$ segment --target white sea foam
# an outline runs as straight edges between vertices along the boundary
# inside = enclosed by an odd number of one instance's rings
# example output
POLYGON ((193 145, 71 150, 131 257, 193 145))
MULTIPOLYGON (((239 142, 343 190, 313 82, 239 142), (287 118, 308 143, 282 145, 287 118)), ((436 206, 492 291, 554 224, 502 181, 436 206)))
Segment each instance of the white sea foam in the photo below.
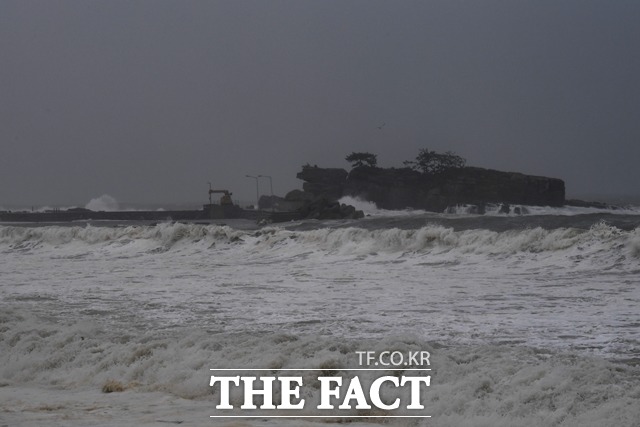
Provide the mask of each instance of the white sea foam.
MULTIPOLYGON (((573 249, 585 251, 590 247, 614 251, 622 246, 627 248, 629 254, 636 254, 640 230, 622 231, 601 221, 587 230, 561 228, 548 230, 539 228, 498 232, 482 229, 458 231, 439 225, 429 225, 415 230, 389 229, 377 229, 371 230, 354 227, 332 229, 322 228, 306 231, 290 231, 275 227, 264 228, 257 231, 244 231, 225 226, 175 223, 163 223, 151 226, 104 227, 88 226, 56 226, 38 227, 0 226, 0 243, 12 247, 29 246, 45 244, 54 245, 80 243, 92 244, 107 243, 111 245, 118 242, 125 245, 137 240, 169 248, 177 244, 193 245, 193 249, 199 251, 203 245, 228 244, 241 244, 249 254, 276 248, 294 257, 299 251, 318 250, 341 254, 373 254, 377 252, 400 253, 412 252, 437 254, 449 251, 455 251, 462 254, 511 254, 519 252, 529 252, 533 253, 573 249)), ((132 245, 134 252, 138 248, 132 245)))
POLYGON ((393 210, 381 209, 373 202, 362 200, 361 198, 348 196, 344 196, 338 202, 354 206, 358 210, 362 210, 365 215, 375 217, 405 216, 426 214, 428 211, 420 210, 407 209, 403 210, 393 210))
MULTIPOLYGON (((436 346, 412 336, 385 337, 381 339, 338 339, 329 337, 279 334, 223 334, 192 330, 170 333, 142 332, 136 335, 117 334, 98 324, 59 325, 55 328, 41 320, 9 313, 12 317, 2 316, 2 325, 13 333, 3 341, 3 386, 0 392, 10 392, 0 403, 0 409, 12 422, 58 420, 66 425, 84 425, 101 420, 104 424, 137 425, 160 421, 202 425, 215 413, 213 390, 208 384, 210 368, 288 368, 345 369, 359 367, 355 352, 364 348, 374 351, 430 351, 432 386, 425 392, 425 410, 419 413, 433 415, 428 425, 445 426, 495 426, 604 425, 631 426, 640 416, 640 407, 634 403, 640 393, 640 369, 592 358, 512 346, 436 346), (120 384, 126 390, 124 399, 116 395, 101 395, 97 392, 108 382, 120 384), (163 406, 172 406, 173 411, 164 411, 163 406), (145 418, 150 411, 153 419, 145 418)), ((317 415, 318 387, 305 387, 302 396, 308 403, 299 415, 317 415)), ((304 384, 312 384, 314 372, 288 371, 288 375, 302 376, 304 384)), ((363 384, 374 378, 374 372, 362 372, 358 374, 363 384)), ((412 420, 386 420, 384 424, 415 425, 412 420)), ((281 425, 280 419, 252 425, 281 425)), ((393 369, 384 374, 398 376, 403 369, 393 369)), ((232 403, 239 404, 242 398, 232 393, 232 403)), ((352 415, 376 412, 346 411, 352 415)))
MULTIPOLYGON (((570 216, 590 214, 595 214, 640 215, 640 207, 636 206, 630 206, 611 208, 582 207, 570 206, 555 207, 547 206, 515 205, 510 205, 510 209, 509 213, 505 213, 501 212, 502 205, 498 204, 488 204, 483 215, 492 216, 502 216, 553 215, 570 216)), ((462 204, 447 208, 447 214, 464 215, 476 215, 477 207, 473 205, 469 205, 462 204)))
MULTIPOLYGON (((633 425, 640 416, 640 371, 626 361, 637 360, 640 347, 639 305, 640 229, 625 231, 600 222, 589 230, 537 228, 496 232, 482 229, 461 231, 431 224, 414 230, 345 228, 292 231, 276 227, 245 231, 224 226, 168 223, 151 226, 107 227, 0 227, 0 417, 11 425, 152 425, 158 421, 196 425, 209 424, 213 408, 208 368, 354 368, 357 350, 426 350, 432 352, 432 385, 428 392, 429 426, 633 425), (110 380, 127 390, 106 395, 99 391, 110 380)), ((247 425, 287 425, 276 421, 253 421, 247 425)), ((408 420, 387 420, 390 425, 417 425, 408 420)), ((310 388, 306 397, 317 400, 317 389, 310 388)))
MULTIPOLYGON (((488 204, 484 215, 490 216, 553 215, 571 216, 578 215, 603 213, 607 214, 630 215, 640 215, 640 206, 625 206, 613 208, 580 207, 572 206, 553 207, 549 206, 513 205, 510 206, 510 212, 507 214, 500 212, 502 205, 498 204, 488 204), (514 208, 518 209, 517 213, 514 208)), ((430 214, 434 214, 420 209, 393 210, 380 209, 374 202, 367 201, 357 197, 344 196, 338 202, 354 206, 357 209, 363 211, 365 215, 375 217, 392 217, 430 214)), ((474 205, 461 204, 449 207, 446 211, 446 215, 477 215, 477 207, 474 205)))

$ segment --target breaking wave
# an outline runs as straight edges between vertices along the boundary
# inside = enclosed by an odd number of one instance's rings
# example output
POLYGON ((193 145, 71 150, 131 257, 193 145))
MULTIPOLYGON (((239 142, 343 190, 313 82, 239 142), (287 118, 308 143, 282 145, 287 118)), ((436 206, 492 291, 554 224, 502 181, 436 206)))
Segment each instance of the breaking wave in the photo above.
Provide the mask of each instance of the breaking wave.
MULTIPOLYGON (((609 362, 604 360, 524 347, 496 346, 443 346, 408 335, 369 340, 280 334, 214 334, 193 330, 168 335, 149 331, 136 336, 115 333, 97 324, 50 325, 45 320, 6 312, 0 319, 0 324, 6 332, 0 335, 0 346, 3 364, 3 387, 31 384, 66 390, 87 387, 98 390, 110 387, 131 392, 164 392, 186 399, 210 399, 213 391, 208 382, 209 368, 288 368, 345 369, 359 367, 356 352, 365 348, 372 351, 430 351, 431 387, 426 391, 425 410, 434 415, 433 425, 445 426, 462 425, 538 426, 549 425, 632 425, 640 416, 640 406, 636 405, 640 390, 640 370, 636 367, 609 362)), ((317 402, 319 392, 317 387, 306 388, 304 398, 317 402)), ((295 374, 305 377, 305 384, 312 382, 312 374, 300 371, 295 374)), ((376 374, 369 372, 358 374, 364 383, 376 374)), ((388 374, 398 375, 402 368, 390 370, 388 374)))
POLYGON ((428 225, 415 230, 387 229, 371 230, 353 227, 332 229, 324 228, 305 231, 292 231, 274 227, 270 227, 255 231, 238 230, 225 226, 173 223, 164 223, 152 226, 107 227, 81 226, 14 227, 0 226, 0 244, 10 249, 22 249, 46 245, 84 245, 116 244, 123 246, 131 245, 133 251, 140 248, 132 243, 142 243, 152 247, 159 245, 168 250, 176 246, 187 247, 192 246, 196 249, 210 248, 220 244, 240 245, 249 253, 276 249, 281 252, 295 254, 303 250, 322 251, 335 254, 360 255, 382 253, 399 253, 434 254, 454 251, 461 254, 505 254, 574 251, 586 254, 592 252, 622 251, 634 258, 640 257, 640 227, 627 232, 601 222, 586 230, 570 228, 544 229, 539 227, 521 230, 510 230, 501 232, 479 229, 458 231, 439 225, 428 225))
MULTIPOLYGON (((638 363, 637 287, 640 229, 623 230, 601 222, 588 229, 567 228, 496 231, 477 229, 459 231, 435 224, 412 229, 320 228, 302 231, 271 227, 248 231, 213 225, 164 223, 151 226, 0 226, 0 252, 4 258, 0 305, 0 388, 8 399, 0 400, 0 412, 8 424, 97 425, 94 417, 104 417, 112 425, 141 425, 140 419, 181 423, 194 407, 201 411, 184 424, 198 425, 212 408, 214 390, 209 385, 210 368, 346 369, 359 367, 356 351, 430 351, 433 372, 425 404, 432 426, 559 426, 602 425, 635 426, 640 418, 640 369, 638 363), (132 419, 128 424, 113 420, 117 413, 132 419), (73 413, 85 417, 58 421, 73 413), (157 416, 160 407, 168 407, 165 417, 157 416), (127 391, 106 396, 100 391, 127 391), (117 394, 124 402, 116 406, 117 394)), ((384 425, 418 425, 413 421, 386 419, 384 425)), ((304 399, 318 400, 318 388, 308 387, 304 399)), ((361 380, 371 380, 373 374, 364 372, 361 380)), ((401 366, 388 374, 402 373, 401 366)))
POLYGON ((113 197, 104 193, 102 196, 95 198, 91 200, 86 204, 85 208, 94 211, 116 211, 121 210, 118 201, 113 197))
MULTIPOLYGON (((640 215, 640 206, 630 206, 605 208, 568 206, 556 207, 545 206, 513 205, 509 206, 509 213, 501 212, 502 204, 488 204, 485 208, 485 214, 478 214, 478 207, 474 205, 459 204, 459 205, 451 206, 445 210, 444 215, 463 215, 510 216, 547 215, 571 216, 593 214, 640 215)), ((374 202, 363 200, 357 197, 348 196, 344 196, 338 202, 354 206, 358 210, 362 210, 366 216, 377 217, 397 217, 419 215, 432 215, 435 213, 417 209, 393 210, 381 209, 374 202)))
POLYGON ((345 196, 339 200, 340 203, 354 206, 357 210, 361 210, 366 216, 379 217, 392 217, 427 214, 429 212, 422 210, 415 210, 411 209, 399 210, 390 210, 378 208, 374 202, 363 200, 357 197, 345 196))
POLYGON ((488 208, 486 214, 494 216, 502 216, 507 215, 512 216, 525 215, 553 215, 570 216, 601 213, 602 214, 631 215, 636 215, 640 214, 640 207, 635 206, 631 206, 611 208, 582 207, 568 206, 559 207, 539 206, 512 206, 509 214, 500 213, 500 205, 495 205, 490 208, 488 208), (514 212, 514 208, 519 208, 519 213, 514 212))

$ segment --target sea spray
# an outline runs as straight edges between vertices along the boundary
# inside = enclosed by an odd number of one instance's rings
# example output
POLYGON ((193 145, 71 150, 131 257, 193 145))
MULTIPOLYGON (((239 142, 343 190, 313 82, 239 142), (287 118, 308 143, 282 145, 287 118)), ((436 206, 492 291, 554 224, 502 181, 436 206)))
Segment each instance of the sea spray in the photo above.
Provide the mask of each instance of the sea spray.
POLYGON ((107 194, 104 194, 99 197, 90 200, 85 206, 85 208, 90 210, 97 211, 118 211, 120 208, 118 201, 113 197, 107 194))

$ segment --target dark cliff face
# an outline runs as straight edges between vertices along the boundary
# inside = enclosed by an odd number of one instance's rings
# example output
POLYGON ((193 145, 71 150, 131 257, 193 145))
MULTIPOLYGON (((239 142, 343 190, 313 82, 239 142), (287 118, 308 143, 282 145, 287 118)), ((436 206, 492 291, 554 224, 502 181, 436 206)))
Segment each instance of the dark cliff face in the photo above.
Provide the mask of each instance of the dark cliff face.
POLYGON ((328 169, 313 167, 306 167, 296 176, 305 181, 303 188, 317 197, 325 197, 335 200, 345 195, 356 196, 376 203, 378 207, 386 209, 402 209, 411 208, 442 212, 450 205, 464 204, 504 203, 525 205, 562 206, 565 201, 564 182, 559 179, 542 177, 471 167, 450 170, 437 175, 426 175, 407 168, 389 169, 366 167, 354 168, 349 174, 343 169, 328 169))
POLYGON ((295 176, 304 181, 303 188, 304 191, 312 194, 317 197, 323 197, 332 200, 336 200, 343 196, 343 190, 348 174, 346 170, 338 168, 321 168, 309 166, 304 166, 301 172, 295 176))

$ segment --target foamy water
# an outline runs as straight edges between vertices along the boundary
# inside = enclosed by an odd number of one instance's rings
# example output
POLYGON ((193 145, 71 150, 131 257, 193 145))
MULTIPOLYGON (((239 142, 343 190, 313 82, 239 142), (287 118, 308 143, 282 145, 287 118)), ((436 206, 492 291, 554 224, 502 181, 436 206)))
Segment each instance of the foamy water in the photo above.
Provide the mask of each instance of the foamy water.
MULTIPOLYGON (((547 206, 511 205, 509 214, 501 213, 501 204, 490 204, 486 206, 486 212, 481 215, 473 213, 476 207, 469 205, 460 205, 450 207, 445 215, 465 215, 488 216, 529 216, 536 215, 571 216, 591 214, 634 215, 640 215, 640 206, 630 206, 632 205, 613 208, 580 207, 572 206, 553 207, 547 206), (518 208, 519 212, 515 212, 514 208, 518 208)), ((346 196, 340 199, 340 203, 348 204, 353 206, 357 209, 363 211, 365 215, 373 217, 390 217, 424 215, 427 214, 433 215, 434 214, 420 209, 392 210, 380 209, 374 202, 366 201, 356 197, 346 196)))
POLYGON ((391 210, 381 209, 373 202, 363 200, 357 197, 348 196, 344 196, 338 202, 354 206, 357 210, 361 210, 366 216, 383 217, 393 217, 414 215, 427 214, 427 211, 414 209, 398 210, 391 210))
MULTIPOLYGON (((429 426, 634 425, 640 417, 640 371, 636 365, 640 353, 640 229, 622 230, 600 222, 587 230, 567 228, 494 231, 483 229, 460 230, 429 224, 413 229, 363 229, 354 224, 334 229, 319 227, 303 231, 273 227, 250 231, 215 225, 163 224, 155 226, 101 227, 84 226, 0 227, 0 418, 10 425, 154 425, 160 422, 187 425, 232 425, 230 421, 212 421, 213 400, 208 368, 357 368, 356 350, 428 350, 432 355, 433 380, 426 399, 429 426), (109 381, 119 384, 125 392, 105 394, 100 391, 109 381)), ((300 420, 246 420, 247 425, 300 425, 300 420)), ((421 425, 420 420, 394 419, 386 422, 398 425, 421 425)), ((310 389, 307 399, 317 399, 317 390, 310 389)), ((372 418, 357 425, 383 422, 372 418)))

